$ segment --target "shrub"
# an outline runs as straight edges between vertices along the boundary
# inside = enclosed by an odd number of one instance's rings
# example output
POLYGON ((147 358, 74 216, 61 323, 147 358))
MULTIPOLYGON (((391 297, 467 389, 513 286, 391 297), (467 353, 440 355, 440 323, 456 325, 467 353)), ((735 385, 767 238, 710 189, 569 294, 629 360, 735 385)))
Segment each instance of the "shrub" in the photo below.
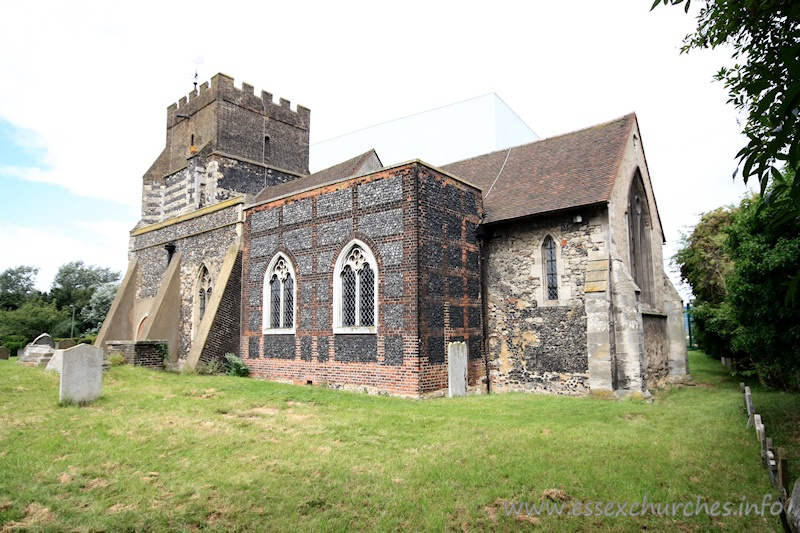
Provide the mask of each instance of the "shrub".
POLYGON ((202 361, 198 362, 195 369, 196 373, 202 375, 214 375, 221 374, 225 373, 225 365, 218 359, 209 359, 211 360, 202 361))
POLYGON ((112 366, 121 366, 125 364, 126 362, 124 356, 120 353, 116 352, 118 353, 111 354, 109 358, 109 360, 112 366))
POLYGON ((227 374, 233 376, 246 377, 250 375, 250 370, 241 358, 232 353, 226 353, 225 357, 228 363, 228 369, 227 374))

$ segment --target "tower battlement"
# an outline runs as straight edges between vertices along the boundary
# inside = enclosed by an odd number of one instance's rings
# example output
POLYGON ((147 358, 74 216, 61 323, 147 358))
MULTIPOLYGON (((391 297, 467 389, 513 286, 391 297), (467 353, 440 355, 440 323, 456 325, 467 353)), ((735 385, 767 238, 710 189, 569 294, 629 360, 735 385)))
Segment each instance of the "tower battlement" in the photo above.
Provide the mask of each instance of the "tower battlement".
POLYGON ((262 90, 260 96, 256 96, 254 86, 245 82, 241 82, 241 88, 236 88, 234 78, 218 72, 209 82, 205 82, 175 103, 171 104, 167 109, 168 128, 172 126, 183 118, 176 115, 193 115, 212 102, 217 99, 229 102, 253 112, 273 118, 294 126, 307 129, 310 122, 310 110, 300 105, 296 105, 296 110, 291 109, 291 101, 281 98, 276 104, 272 93, 262 90))

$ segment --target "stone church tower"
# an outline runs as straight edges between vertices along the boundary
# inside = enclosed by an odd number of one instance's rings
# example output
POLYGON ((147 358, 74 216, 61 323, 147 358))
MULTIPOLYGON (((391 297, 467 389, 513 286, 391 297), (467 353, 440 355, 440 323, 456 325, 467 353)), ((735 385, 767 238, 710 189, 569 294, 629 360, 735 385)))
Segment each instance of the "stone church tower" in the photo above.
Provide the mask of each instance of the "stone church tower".
POLYGON ((279 104, 273 103, 273 96, 266 92, 256 97, 252 86, 243 83, 241 90, 234 87, 234 79, 219 73, 188 96, 167 108, 166 146, 143 178, 142 225, 152 224, 243 194, 255 195, 266 187, 289 181, 308 174, 308 158, 310 111, 300 106, 295 111, 291 110, 289 101, 281 98, 279 104))
POLYGON ((308 175, 310 111, 300 106, 293 110, 285 98, 275 103, 270 93, 255 95, 253 87, 245 83, 236 89, 233 78, 220 73, 168 108, 165 147, 143 178, 142 218, 130 234, 129 268, 96 343, 110 351, 122 352, 132 363, 161 364, 159 342, 167 342, 170 362, 195 364, 201 359, 219 358, 226 352, 238 352, 240 329, 241 251, 244 205, 263 189, 308 175))

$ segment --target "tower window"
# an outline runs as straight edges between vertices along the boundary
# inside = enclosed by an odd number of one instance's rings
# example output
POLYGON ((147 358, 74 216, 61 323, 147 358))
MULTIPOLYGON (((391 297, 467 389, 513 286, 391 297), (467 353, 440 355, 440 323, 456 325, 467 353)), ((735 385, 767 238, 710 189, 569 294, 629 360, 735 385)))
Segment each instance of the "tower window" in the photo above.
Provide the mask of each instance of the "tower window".
POLYGON ((264 139, 264 161, 267 161, 271 156, 270 136, 265 136, 264 139))

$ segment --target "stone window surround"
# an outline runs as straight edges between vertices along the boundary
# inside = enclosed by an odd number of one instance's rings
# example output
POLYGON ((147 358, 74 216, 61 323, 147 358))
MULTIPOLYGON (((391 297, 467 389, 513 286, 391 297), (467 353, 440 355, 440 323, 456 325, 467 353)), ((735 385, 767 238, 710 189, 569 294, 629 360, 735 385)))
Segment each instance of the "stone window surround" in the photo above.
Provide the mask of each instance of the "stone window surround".
POLYGON ((537 305, 541 307, 547 307, 566 306, 571 305, 572 293, 571 289, 568 284, 563 283, 564 269, 564 259, 562 255, 563 248, 561 239, 551 232, 543 233, 537 243, 537 249, 540 253, 534 254, 534 264, 531 270, 531 276, 540 280, 538 287, 535 290, 537 305), (558 300, 548 300, 546 292, 546 269, 544 249, 544 243, 548 236, 553 240, 556 245, 556 256, 558 300))
POLYGON ((202 320, 204 312, 208 306, 210 298, 206 295, 203 305, 204 309, 201 310, 200 291, 208 289, 213 292, 214 279, 215 279, 207 265, 203 262, 198 267, 194 285, 193 298, 193 315, 191 335, 191 340, 193 340, 202 320), (204 287, 204 272, 208 277, 207 287, 204 287))
POLYGON ((334 334, 376 334, 379 314, 378 307, 379 281, 380 277, 376 259, 372 251, 367 244, 358 239, 353 239, 345 245, 337 258, 333 274, 333 305, 332 314, 334 334), (374 326, 361 326, 349 327, 341 326, 342 320, 342 287, 341 274, 346 264, 348 255, 356 247, 360 248, 367 262, 374 273, 374 288, 373 292, 374 304, 374 326))
POLYGON ((296 332, 297 314, 297 278, 295 269, 291 260, 282 252, 277 252, 269 263, 264 276, 262 296, 262 330, 264 335, 293 334, 296 332), (276 266, 282 258, 289 271, 289 274, 293 280, 293 302, 292 323, 291 327, 277 328, 270 328, 270 315, 272 306, 270 285, 269 282, 276 266))

